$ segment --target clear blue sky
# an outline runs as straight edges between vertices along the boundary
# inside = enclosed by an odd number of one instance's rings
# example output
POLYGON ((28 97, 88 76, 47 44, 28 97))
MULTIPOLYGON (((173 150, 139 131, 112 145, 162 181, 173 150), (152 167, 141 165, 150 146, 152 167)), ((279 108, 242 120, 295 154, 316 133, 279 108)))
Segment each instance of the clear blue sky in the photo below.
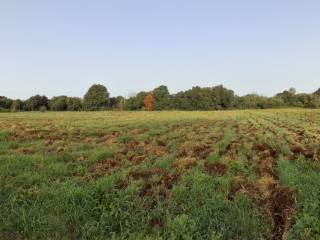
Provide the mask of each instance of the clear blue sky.
POLYGON ((150 90, 161 84, 167 85, 171 92, 188 89, 195 85, 208 86, 222 84, 241 95, 253 92, 270 96, 289 87, 295 87, 298 92, 310 92, 320 87, 320 0, 222 0, 194 1, 182 0, 117 0, 111 1, 78 0, 0 0, 0 95, 23 98, 39 93, 51 96, 64 94, 81 97, 92 83, 105 84, 112 95, 124 95, 142 90, 150 90))

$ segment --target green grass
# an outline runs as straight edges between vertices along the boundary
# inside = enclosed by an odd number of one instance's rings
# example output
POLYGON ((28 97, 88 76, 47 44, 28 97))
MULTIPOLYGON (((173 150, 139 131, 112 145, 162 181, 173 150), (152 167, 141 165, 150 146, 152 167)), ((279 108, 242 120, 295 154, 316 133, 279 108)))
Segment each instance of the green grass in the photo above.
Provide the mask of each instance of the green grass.
POLYGON ((320 171, 319 166, 315 166, 311 163, 306 162, 302 157, 295 162, 290 162, 286 160, 279 162, 278 170, 280 174, 282 182, 295 190, 297 198, 297 213, 295 216, 294 223, 290 232, 290 239, 320 239, 320 187, 320 171))
POLYGON ((283 109, 279 110, 204 112, 79 112, 13 113, 0 114, 0 239, 194 239, 270 239, 276 235, 272 213, 271 184, 293 192, 295 200, 293 213, 284 220, 289 227, 282 233, 290 239, 320 239, 320 177, 320 149, 317 144, 320 127, 320 110, 283 109), (294 146, 300 146, 307 151, 299 152, 292 150, 294 146), (310 159, 309 148, 315 154, 310 159), (300 135, 299 130, 305 130, 305 135, 300 135))

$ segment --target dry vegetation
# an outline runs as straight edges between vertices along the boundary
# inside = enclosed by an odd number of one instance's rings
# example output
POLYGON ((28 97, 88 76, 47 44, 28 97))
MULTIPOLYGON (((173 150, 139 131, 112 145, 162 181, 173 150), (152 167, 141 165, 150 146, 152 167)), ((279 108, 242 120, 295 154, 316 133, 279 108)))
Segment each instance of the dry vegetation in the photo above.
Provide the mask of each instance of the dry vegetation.
POLYGON ((0 239, 198 239, 320 239, 320 144, 320 110, 249 110, 245 111, 206 112, 102 112, 80 113, 8 113, 0 115, 0 214, 0 239))

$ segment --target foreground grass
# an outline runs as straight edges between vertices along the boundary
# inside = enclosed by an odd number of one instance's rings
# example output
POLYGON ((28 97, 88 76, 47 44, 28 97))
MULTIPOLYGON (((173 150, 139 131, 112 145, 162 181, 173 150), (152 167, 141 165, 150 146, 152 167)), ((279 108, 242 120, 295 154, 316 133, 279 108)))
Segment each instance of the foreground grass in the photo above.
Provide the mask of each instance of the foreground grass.
POLYGON ((319 137, 320 110, 283 110, 206 112, 105 112, 83 113, 20 113, 0 114, 0 239, 282 239, 319 239, 320 199, 319 164, 320 158, 319 137))

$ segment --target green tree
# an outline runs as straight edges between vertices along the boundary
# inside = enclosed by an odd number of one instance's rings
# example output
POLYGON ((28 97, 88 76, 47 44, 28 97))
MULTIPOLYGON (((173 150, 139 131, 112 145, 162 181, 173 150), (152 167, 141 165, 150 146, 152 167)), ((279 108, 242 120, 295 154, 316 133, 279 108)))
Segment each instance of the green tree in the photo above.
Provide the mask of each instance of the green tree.
POLYGON ((81 111, 82 109, 82 100, 80 98, 76 97, 67 97, 66 102, 68 112, 69 111, 81 111))
POLYGON ((84 100, 84 106, 85 110, 93 111, 98 110, 107 109, 109 104, 109 94, 106 87, 102 85, 98 84, 96 84, 91 86, 86 94, 85 93, 84 100))
POLYGON ((67 96, 59 96, 55 97, 54 96, 51 100, 50 98, 49 104, 50 110, 57 111, 66 111, 67 109, 67 96))
POLYGON ((114 110, 122 110, 124 109, 125 99, 124 97, 120 96, 116 97, 114 97, 110 98, 110 108, 114 110))
POLYGON ((242 109, 263 109, 267 108, 268 104, 268 98, 255 94, 248 94, 244 96, 239 97, 237 108, 242 109))
POLYGON ((315 94, 312 94, 308 95, 307 105, 306 103, 305 107, 312 108, 320 108, 320 95, 315 94))
POLYGON ((318 95, 320 96, 320 88, 313 93, 313 94, 318 95))
POLYGON ((47 97, 43 95, 44 96, 36 95, 31 97, 27 100, 26 101, 25 110, 38 111, 39 111, 40 107, 46 107, 48 110, 48 103, 49 101, 47 97))
POLYGON ((11 111, 15 112, 17 111, 21 111, 23 108, 23 102, 19 99, 15 99, 17 100, 13 100, 11 106, 11 111))
POLYGON ((170 102, 169 104, 170 95, 169 91, 167 87, 163 85, 158 87, 153 90, 153 95, 152 95, 154 99, 154 110, 162 110, 169 109, 170 102))
POLYGON ((10 99, 4 96, 0 96, 0 108, 8 110, 10 109, 12 104, 13 100, 10 99))
POLYGON ((235 98, 234 93, 232 90, 226 89, 223 85, 219 85, 214 87, 211 89, 212 94, 212 98, 213 108, 217 110, 222 109, 229 109, 233 107, 234 105, 235 98))
POLYGON ((297 106, 296 90, 293 88, 288 89, 290 90, 283 91, 283 92, 276 95, 276 97, 281 98, 286 106, 297 106))
POLYGON ((125 101, 125 109, 128 110, 140 110, 144 108, 144 100, 146 96, 149 93, 145 92, 139 92, 139 93, 134 96, 133 96, 129 98, 125 101))

